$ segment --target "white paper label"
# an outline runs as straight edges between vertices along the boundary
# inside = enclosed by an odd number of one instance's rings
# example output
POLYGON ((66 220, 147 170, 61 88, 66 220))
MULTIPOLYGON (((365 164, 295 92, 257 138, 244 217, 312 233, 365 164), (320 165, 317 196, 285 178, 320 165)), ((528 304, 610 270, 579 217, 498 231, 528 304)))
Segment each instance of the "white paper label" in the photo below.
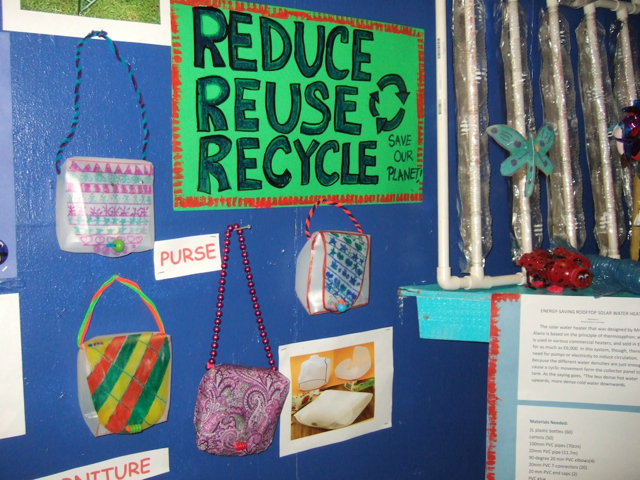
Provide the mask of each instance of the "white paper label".
POLYGON ((219 234, 209 234, 155 242, 154 249, 154 264, 156 280, 160 280, 196 274, 216 271, 221 269, 219 234))
POLYGON ((140 480, 153 477, 170 471, 169 464, 169 452, 168 448, 163 448, 152 450, 115 458, 101 462, 73 469, 38 479, 37 480, 81 480, 87 479, 96 480, 113 480, 117 479, 140 480))
POLYGON ((19 294, 0 295, 0 438, 7 438, 26 434, 23 384, 19 300, 19 294))

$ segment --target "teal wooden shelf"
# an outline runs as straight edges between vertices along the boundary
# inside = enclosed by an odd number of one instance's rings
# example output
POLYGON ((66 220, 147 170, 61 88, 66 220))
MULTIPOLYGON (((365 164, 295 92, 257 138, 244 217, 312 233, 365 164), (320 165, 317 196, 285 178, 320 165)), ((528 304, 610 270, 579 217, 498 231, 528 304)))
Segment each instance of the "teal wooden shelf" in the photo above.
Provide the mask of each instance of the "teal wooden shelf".
POLYGON ((398 295, 402 297, 416 297, 420 337, 427 339, 452 340, 478 342, 489 342, 489 334, 491 307, 491 297, 493 293, 510 293, 534 295, 553 295, 594 296, 591 288, 574 292, 568 289, 561 294, 550 293, 545 289, 533 289, 522 286, 501 287, 483 290, 458 290, 452 291, 444 290, 437 285, 425 285, 423 286, 404 286, 399 288, 398 295))

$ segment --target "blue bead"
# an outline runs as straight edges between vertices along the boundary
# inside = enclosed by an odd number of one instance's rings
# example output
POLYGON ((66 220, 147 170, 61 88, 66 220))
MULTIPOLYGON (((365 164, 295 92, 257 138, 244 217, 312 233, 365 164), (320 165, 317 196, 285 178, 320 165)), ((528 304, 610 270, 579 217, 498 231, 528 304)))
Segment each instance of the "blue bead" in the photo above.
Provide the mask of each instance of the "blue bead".
POLYGON ((343 301, 339 301, 337 304, 337 310, 341 313, 343 313, 348 310, 349 306, 343 301))

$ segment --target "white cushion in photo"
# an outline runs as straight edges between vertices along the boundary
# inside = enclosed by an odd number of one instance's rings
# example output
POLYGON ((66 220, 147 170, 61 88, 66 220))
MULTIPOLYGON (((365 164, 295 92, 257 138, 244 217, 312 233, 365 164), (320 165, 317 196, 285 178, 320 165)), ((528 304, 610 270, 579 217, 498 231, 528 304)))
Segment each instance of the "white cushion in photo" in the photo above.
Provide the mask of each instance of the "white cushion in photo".
POLYGON ((346 427, 352 424, 367 406, 373 397, 373 393, 353 392, 349 392, 333 390, 326 390, 321 393, 319 397, 294 415, 294 416, 301 424, 312 427, 327 429, 336 429, 346 427))

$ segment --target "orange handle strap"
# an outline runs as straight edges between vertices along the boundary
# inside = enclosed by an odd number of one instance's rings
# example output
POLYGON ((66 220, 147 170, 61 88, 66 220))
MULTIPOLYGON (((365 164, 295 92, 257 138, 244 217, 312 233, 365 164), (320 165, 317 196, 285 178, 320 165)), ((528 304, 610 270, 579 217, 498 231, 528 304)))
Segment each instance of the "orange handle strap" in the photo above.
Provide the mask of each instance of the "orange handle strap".
POLYGON ((308 216, 305 222, 305 233, 308 240, 311 236, 310 231, 310 223, 313 216, 316 210, 320 204, 332 205, 342 209, 346 215, 350 218, 359 233, 362 234, 363 232, 361 226, 351 212, 344 205, 340 203, 335 201, 331 201, 325 198, 317 201, 311 208, 308 214, 308 216))
POLYGON ((103 292, 112 284, 117 281, 128 287, 139 295, 148 307, 155 319, 161 333, 166 333, 161 319, 154 303, 144 294, 136 283, 130 280, 114 275, 101 286, 92 299, 89 307, 78 333, 77 342, 79 348, 83 342, 88 329, 95 306, 103 292))

